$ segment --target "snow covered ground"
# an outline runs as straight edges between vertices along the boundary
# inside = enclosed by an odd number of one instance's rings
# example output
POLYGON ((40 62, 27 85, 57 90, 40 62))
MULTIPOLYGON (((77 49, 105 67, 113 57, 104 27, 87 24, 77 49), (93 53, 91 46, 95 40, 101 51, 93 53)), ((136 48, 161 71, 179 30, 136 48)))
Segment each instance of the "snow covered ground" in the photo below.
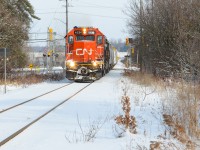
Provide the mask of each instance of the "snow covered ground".
MULTIPOLYGON (((169 134, 165 134, 166 130, 166 126, 163 124, 162 111, 162 103, 159 95, 156 91, 152 92, 152 88, 148 88, 135 84, 130 84, 130 80, 123 76, 124 65, 119 61, 114 70, 112 70, 104 77, 97 81, 80 93, 42 119, 37 123, 33 125, 18 136, 1 147, 0 148, 2 150, 75 150, 125 150, 150 149, 150 145, 155 141, 160 143, 160 149, 180 149, 184 149, 184 146, 176 140, 172 138, 169 134), (127 131, 124 133, 122 137, 118 137, 122 130, 120 126, 115 123, 115 117, 123 114, 121 103, 121 98, 123 94, 123 89, 127 89, 127 94, 131 99, 131 115, 136 116, 137 128, 137 134, 132 134, 127 131), (148 95, 146 94, 153 92, 148 95)), ((22 124, 32 119, 45 108, 51 104, 48 103, 58 101, 63 98, 66 98, 70 92, 63 89, 58 92, 48 95, 34 103, 25 105, 10 112, 5 112, 4 114, 0 114, 0 140, 10 131, 14 130, 17 124, 22 124), (17 116, 21 114, 21 117, 17 116)), ((9 90, 7 94, 0 93, 0 110, 6 107, 38 95, 55 88, 60 87, 69 82, 67 79, 59 82, 48 82, 30 86, 25 88, 12 88, 8 87, 9 90)), ((77 83, 73 89, 83 86, 85 83, 77 83)))

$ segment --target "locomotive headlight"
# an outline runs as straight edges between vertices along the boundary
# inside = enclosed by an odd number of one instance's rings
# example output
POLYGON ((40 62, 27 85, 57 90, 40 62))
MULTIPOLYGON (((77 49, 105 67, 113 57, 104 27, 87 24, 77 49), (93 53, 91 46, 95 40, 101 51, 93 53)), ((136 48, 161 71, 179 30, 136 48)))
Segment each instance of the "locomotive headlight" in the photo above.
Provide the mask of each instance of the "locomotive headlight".
POLYGON ((74 67, 75 66, 75 62, 71 61, 69 64, 70 67, 74 67))
POLYGON ((86 34, 87 30, 86 32, 86 28, 83 28, 83 34, 86 34))
POLYGON ((94 60, 93 65, 95 68, 97 65, 97 64, 94 60))

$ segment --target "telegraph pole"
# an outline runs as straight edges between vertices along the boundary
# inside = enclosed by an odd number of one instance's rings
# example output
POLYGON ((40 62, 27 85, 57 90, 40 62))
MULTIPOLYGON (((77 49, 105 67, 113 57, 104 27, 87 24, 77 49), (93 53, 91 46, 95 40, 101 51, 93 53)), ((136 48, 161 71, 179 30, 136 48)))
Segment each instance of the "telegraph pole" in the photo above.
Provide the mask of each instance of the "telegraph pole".
MULTIPOLYGON (((66 26, 66 34, 65 37, 68 33, 68 0, 66 0, 66 24, 65 22, 66 26)), ((68 39, 65 39, 65 49, 64 56, 65 54, 64 59, 65 61, 66 56, 67 44, 66 40, 68 39)), ((63 1, 65 0, 61 0, 59 1, 63 1)), ((64 66, 65 66, 65 65, 64 64, 64 66)))
MULTIPOLYGON (((66 0, 66 36, 68 32, 68 0, 66 0)), ((58 0, 61 1, 65 1, 63 0, 58 0)))
POLYGON ((66 36, 68 32, 68 0, 66 0, 66 36))
MULTIPOLYGON (((65 63, 66 59, 66 55, 67 51, 66 53, 68 47, 67 44, 67 39, 66 35, 68 34, 68 0, 66 0, 66 33, 65 38, 66 36, 65 41, 65 46, 64 59, 64 67, 66 64, 65 63)), ((65 77, 66 75, 66 71, 64 71, 65 73, 65 77)), ((64 68, 66 68, 65 66, 64 68)))

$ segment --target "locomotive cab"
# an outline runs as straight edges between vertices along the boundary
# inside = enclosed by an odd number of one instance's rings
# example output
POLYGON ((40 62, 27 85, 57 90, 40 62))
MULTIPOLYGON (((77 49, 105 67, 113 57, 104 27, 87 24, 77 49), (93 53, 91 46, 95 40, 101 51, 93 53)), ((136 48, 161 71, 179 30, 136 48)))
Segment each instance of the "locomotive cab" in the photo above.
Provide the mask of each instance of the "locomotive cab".
POLYGON ((66 41, 67 45, 66 50, 66 64, 65 62, 66 70, 66 77, 71 80, 80 81, 85 81, 89 80, 93 81, 100 78, 101 77, 109 70, 109 54, 110 56, 109 48, 109 44, 104 34, 99 31, 98 28, 88 27, 74 27, 66 36, 66 41))

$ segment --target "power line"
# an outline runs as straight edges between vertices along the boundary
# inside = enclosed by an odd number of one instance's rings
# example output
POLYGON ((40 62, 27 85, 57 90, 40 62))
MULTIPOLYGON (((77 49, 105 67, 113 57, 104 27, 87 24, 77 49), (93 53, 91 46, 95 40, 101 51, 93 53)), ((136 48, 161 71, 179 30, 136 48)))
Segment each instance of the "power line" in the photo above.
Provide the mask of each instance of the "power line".
POLYGON ((64 38, 65 36, 57 33, 56 35, 64 38))
MULTIPOLYGON (((32 33, 27 33, 30 34, 47 34, 47 32, 34 32, 32 33)), ((65 36, 57 33, 56 32, 56 36, 64 37, 65 36)))
MULTIPOLYGON (((97 7, 102 8, 106 8, 119 9, 123 9, 119 7, 115 7, 106 5, 107 6, 103 5, 100 5, 92 3, 86 2, 84 2, 84 4, 94 7, 94 6, 97 7)), ((80 2, 76 2, 74 3, 79 3, 80 5, 80 2)))
POLYGON ((48 41, 26 41, 26 43, 46 43, 48 41))
POLYGON ((70 12, 70 13, 84 15, 85 15, 89 16, 87 15, 99 17, 109 18, 122 19, 126 19, 128 18, 117 17, 113 16, 109 16, 97 15, 93 14, 81 13, 74 12, 70 12))
MULTIPOLYGON (((28 43, 34 43, 47 42, 51 40, 46 39, 31 39, 28 41, 25 42, 28 43)), ((64 40, 64 38, 62 39, 55 39, 55 41, 60 41, 64 40)))
POLYGON ((61 8, 59 7, 57 8, 52 8, 40 9, 33 9, 36 10, 56 10, 61 8))
POLYGON ((47 34, 47 32, 34 32, 32 33, 27 33, 30 34, 47 34))
MULTIPOLYGON (((119 17, 111 16, 107 16, 99 15, 91 14, 83 13, 73 12, 69 11, 69 13, 77 14, 81 15, 85 15, 89 16, 87 15, 99 17, 109 18, 122 19, 128 19, 126 18, 119 17)), ((54 12, 47 12, 43 13, 35 13, 38 14, 49 14, 56 13, 54 12)), ((61 13, 65 13, 67 12, 55 12, 61 14, 61 13)))
MULTIPOLYGON (((37 14, 50 14, 57 13, 61 14, 62 13, 66 13, 64 12, 41 12, 39 13, 34 13, 37 14)), ((54 18, 55 18, 55 17, 54 16, 54 18)))
MULTIPOLYGON (((82 7, 95 8, 95 9, 97 8, 101 9, 106 7, 95 6, 91 6, 83 5, 76 5, 75 7, 82 7)), ((121 10, 121 8, 107 7, 109 9, 114 9, 121 10)), ((73 5, 70 7, 74 7, 73 5)))
POLYGON ((46 40, 48 39, 29 39, 29 41, 37 41, 46 40))
MULTIPOLYGON (((123 8, 119 7, 107 6, 103 5, 99 5, 92 3, 85 2, 80 5, 79 5, 81 3, 79 2, 74 2, 77 3, 78 3, 78 5, 76 3, 75 6, 75 7, 80 6, 83 7, 88 7, 101 8, 116 9, 120 9, 120 10, 123 8)), ((58 7, 59 8, 55 8, 41 9, 34 9, 37 10, 53 10, 62 9, 58 7)), ((68 6, 70 7, 74 7, 72 3, 71 5, 68 6)))
MULTIPOLYGON (((94 5, 95 6, 91 5, 81 5, 77 4, 79 5, 75 5, 75 7, 84 7, 96 8, 100 8, 113 9, 121 10, 123 8, 115 7, 104 6, 94 5)), ((70 7, 74 7, 73 5, 70 7)))

